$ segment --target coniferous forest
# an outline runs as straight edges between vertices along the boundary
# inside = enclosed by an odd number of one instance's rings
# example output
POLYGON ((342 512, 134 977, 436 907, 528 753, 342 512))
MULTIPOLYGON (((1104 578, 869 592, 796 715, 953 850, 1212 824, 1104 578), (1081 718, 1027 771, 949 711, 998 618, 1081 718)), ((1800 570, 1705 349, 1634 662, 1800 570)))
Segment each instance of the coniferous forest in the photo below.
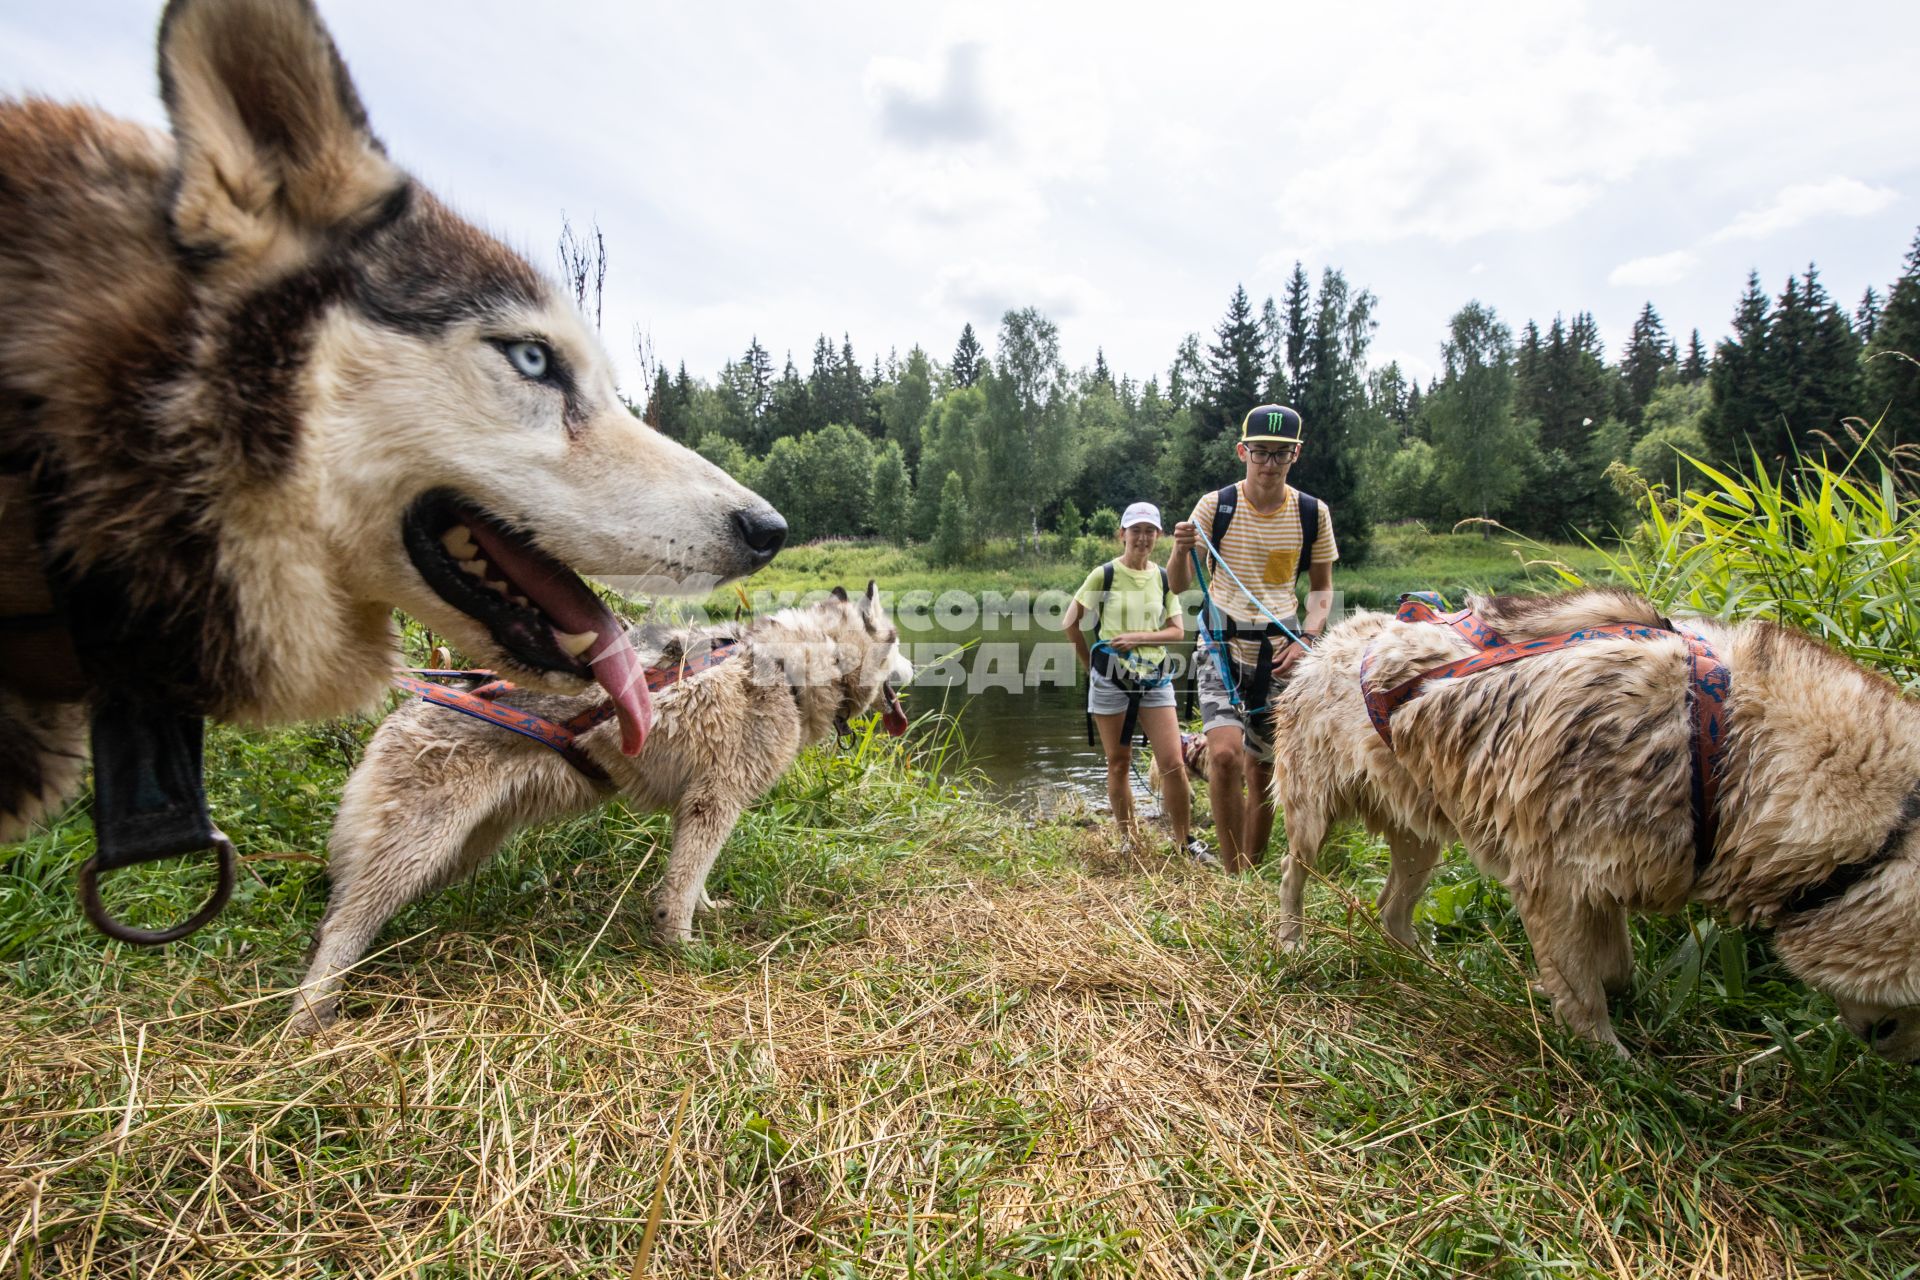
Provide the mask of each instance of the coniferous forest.
POLYGON ((1920 233, 1892 282, 1847 308, 1830 295, 1813 263, 1772 292, 1755 272, 1733 306, 1730 335, 1708 348, 1696 327, 1682 337, 1647 303, 1623 340, 1610 345, 1586 310, 1515 324, 1478 300, 1459 308, 1439 343, 1441 370, 1423 386, 1396 365, 1368 361, 1380 299, 1330 266, 1315 280, 1297 263, 1279 299, 1254 300, 1237 286, 1212 332, 1187 336, 1163 372, 1140 378, 1113 370, 1098 350, 1090 367, 1066 368, 1056 326, 1034 308, 1007 311, 991 335, 966 325, 946 355, 917 346, 863 361, 849 338, 818 337, 804 367, 788 352, 779 365, 756 337, 710 381, 660 365, 641 413, 663 432, 692 446, 777 504, 800 539, 855 535, 928 543, 935 559, 953 563, 987 538, 1108 532, 1112 512, 1144 496, 1179 514, 1198 494, 1240 473, 1234 452, 1240 415, 1260 401, 1283 401, 1302 411, 1310 441, 1291 479, 1338 510, 1343 558, 1364 561, 1374 524, 1414 520, 1441 528, 1476 516, 1540 538, 1604 533, 1630 514, 1618 468, 1632 467, 1649 481, 1672 475, 1678 451, 1714 463, 1767 465, 1844 440, 1849 420, 1885 448, 1920 437, 1920 233))

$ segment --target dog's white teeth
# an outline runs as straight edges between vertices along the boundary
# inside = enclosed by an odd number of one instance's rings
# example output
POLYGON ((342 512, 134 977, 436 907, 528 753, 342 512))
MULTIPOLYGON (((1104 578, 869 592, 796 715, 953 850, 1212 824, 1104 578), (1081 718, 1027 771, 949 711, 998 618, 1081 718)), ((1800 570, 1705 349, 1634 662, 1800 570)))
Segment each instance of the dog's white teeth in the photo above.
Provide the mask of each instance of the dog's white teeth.
POLYGON ((484 583, 487 587, 504 596, 508 595, 510 591, 509 584, 503 581, 487 579, 483 579, 484 583))
POLYGON ((525 596, 516 594, 510 597, 511 602, 522 607, 531 608, 531 601, 525 596))
POLYGON ((458 560, 464 561, 475 559, 479 556, 479 549, 473 539, 467 526, 458 524, 442 535, 441 541, 445 549, 458 560))
POLYGON ((489 566, 484 559, 475 558, 460 560, 457 565, 462 571, 474 576, 485 579, 489 566))
POLYGON ((560 647, 568 656, 577 658, 586 652, 596 641, 598 637, 597 630, 580 633, 565 633, 555 629, 554 634, 560 647))

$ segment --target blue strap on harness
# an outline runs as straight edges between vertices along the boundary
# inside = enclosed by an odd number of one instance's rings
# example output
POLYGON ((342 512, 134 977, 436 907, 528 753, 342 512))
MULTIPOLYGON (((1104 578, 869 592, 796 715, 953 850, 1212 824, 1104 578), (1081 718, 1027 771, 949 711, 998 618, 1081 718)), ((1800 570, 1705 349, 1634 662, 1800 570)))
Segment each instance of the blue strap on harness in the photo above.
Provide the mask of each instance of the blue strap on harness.
POLYGON ((1232 706, 1247 715, 1255 715, 1266 708, 1260 708, 1249 712, 1245 706, 1226 651, 1226 641, 1218 636, 1218 626, 1209 623, 1209 617, 1219 612, 1213 601, 1208 580, 1198 549, 1189 552, 1202 594, 1202 607, 1195 619, 1201 635, 1201 644, 1216 665, 1232 706))
MULTIPOLYGON (((1218 667, 1232 705, 1246 715, 1256 716, 1266 711, 1266 707, 1246 709, 1226 651, 1229 642, 1219 637, 1220 626, 1208 624, 1208 614, 1222 614, 1212 598, 1209 581, 1198 548, 1189 551, 1203 598, 1202 610, 1197 619, 1205 645, 1218 667)), ((1295 644, 1306 645, 1303 637, 1270 611, 1250 589, 1238 578, 1207 534, 1196 528, 1196 537, 1205 546, 1210 557, 1268 621, 1295 644)))
MULTIPOLYGON (((1196 527, 1196 536, 1220 568, 1264 617, 1295 643, 1304 645, 1304 639, 1283 621, 1272 613, 1260 600, 1235 574, 1218 549, 1207 536, 1196 527)), ((1207 590, 1205 575, 1199 572, 1204 594, 1207 590)), ((1199 571, 1198 551, 1189 552, 1195 557, 1196 571, 1199 571)), ((1211 598, 1209 594, 1208 603, 1211 608, 1211 598)))

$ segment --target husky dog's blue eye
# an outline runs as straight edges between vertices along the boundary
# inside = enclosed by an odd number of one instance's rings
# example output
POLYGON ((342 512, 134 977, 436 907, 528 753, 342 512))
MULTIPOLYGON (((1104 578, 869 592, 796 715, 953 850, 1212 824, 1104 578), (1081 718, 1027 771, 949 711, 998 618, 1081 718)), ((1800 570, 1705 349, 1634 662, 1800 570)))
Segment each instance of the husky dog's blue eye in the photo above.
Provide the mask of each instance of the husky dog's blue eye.
POLYGON ((508 361, 518 373, 531 380, 544 380, 549 376, 554 364, 551 351, 543 342, 521 340, 502 344, 500 348, 508 361))

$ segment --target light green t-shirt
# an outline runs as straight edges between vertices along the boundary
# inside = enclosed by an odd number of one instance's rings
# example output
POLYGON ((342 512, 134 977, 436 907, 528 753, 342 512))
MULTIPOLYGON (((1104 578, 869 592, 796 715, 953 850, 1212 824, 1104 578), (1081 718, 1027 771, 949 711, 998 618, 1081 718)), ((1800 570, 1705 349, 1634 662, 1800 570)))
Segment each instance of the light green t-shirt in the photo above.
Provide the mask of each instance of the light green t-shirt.
MULTIPOLYGON (((1151 562, 1141 571, 1133 571, 1116 559, 1111 591, 1103 602, 1100 597, 1105 566, 1094 568, 1073 597, 1086 613, 1100 612, 1100 628, 1095 640, 1109 640, 1123 633, 1157 631, 1180 615, 1179 599, 1170 592, 1162 596, 1161 567, 1151 562)), ((1138 662, 1149 664, 1160 662, 1167 656, 1162 646, 1148 646, 1130 651, 1138 662)))

